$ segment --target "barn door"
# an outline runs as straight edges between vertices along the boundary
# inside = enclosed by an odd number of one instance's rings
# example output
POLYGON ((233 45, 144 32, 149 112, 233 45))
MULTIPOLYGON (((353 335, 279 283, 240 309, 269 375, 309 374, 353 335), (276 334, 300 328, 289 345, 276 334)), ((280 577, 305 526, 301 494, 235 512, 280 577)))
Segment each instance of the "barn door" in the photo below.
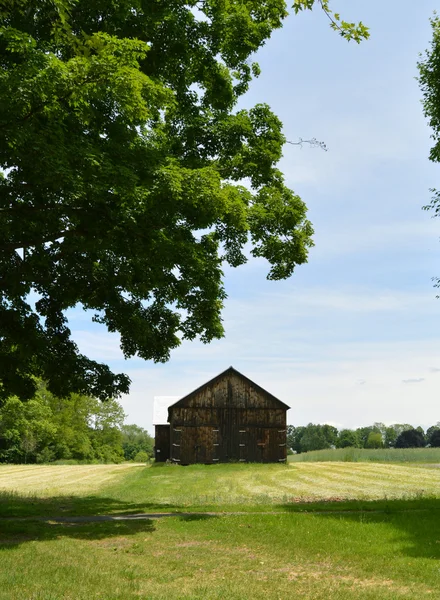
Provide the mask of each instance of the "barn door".
POLYGON ((181 453, 182 431, 182 427, 173 427, 171 434, 171 460, 179 464, 181 463, 181 457, 182 459, 181 453))
POLYGON ((281 429, 277 429, 277 438, 278 458, 278 462, 287 462, 287 449, 286 436, 287 432, 286 429, 281 429))
POLYGON ((257 433, 257 450, 258 462, 268 462, 268 457, 270 453, 270 430, 268 429, 258 428, 257 433))
POLYGON ((214 454, 214 438, 213 427, 197 427, 197 434, 195 437, 195 457, 197 463, 205 464, 213 462, 214 454))
POLYGON ((249 462, 249 439, 248 432, 247 428, 241 427, 238 432, 239 446, 239 453, 238 451, 239 458, 239 462, 249 462))

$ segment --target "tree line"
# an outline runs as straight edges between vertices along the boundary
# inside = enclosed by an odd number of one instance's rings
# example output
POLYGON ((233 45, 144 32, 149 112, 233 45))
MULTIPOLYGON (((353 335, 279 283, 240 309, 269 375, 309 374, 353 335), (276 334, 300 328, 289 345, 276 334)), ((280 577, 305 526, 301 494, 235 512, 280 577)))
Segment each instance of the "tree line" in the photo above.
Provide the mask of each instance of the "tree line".
POLYGON ((118 463, 126 460, 147 461, 153 454, 154 440, 142 427, 124 424, 125 416, 122 406, 114 399, 103 402, 87 395, 73 394, 66 398, 60 398, 49 392, 43 383, 39 382, 36 393, 31 400, 24 402, 13 396, 0 405, 0 463, 47 463, 57 461, 79 462, 118 463))
POLYGON ((440 422, 430 427, 425 431, 422 427, 414 427, 409 424, 393 424, 388 426, 378 422, 372 425, 355 429, 343 429, 339 430, 334 426, 326 424, 314 424, 310 423, 306 426, 296 426, 288 425, 287 430, 287 446, 296 453, 333 448, 353 447, 358 448, 389 448, 440 447, 440 422))

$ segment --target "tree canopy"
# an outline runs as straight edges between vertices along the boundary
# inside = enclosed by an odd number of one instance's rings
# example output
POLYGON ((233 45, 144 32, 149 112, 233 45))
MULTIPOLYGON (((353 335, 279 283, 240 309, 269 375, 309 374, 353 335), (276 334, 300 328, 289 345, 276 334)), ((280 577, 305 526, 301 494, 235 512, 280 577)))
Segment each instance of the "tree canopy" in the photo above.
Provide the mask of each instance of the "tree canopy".
POLYGON ((409 429, 402 432, 396 439, 395 446, 397 448, 408 448, 425 447, 426 444, 423 432, 418 429, 409 429))
MULTIPOLYGON (((96 462, 119 462, 133 458, 125 449, 126 434, 124 427, 132 428, 137 426, 123 426, 125 415, 121 406, 116 400, 111 399, 104 403, 94 398, 77 394, 73 394, 66 398, 59 398, 50 393, 42 382, 37 382, 38 390, 34 397, 25 403, 16 397, 9 397, 0 408, 0 462, 26 463, 33 462, 49 462, 57 460, 96 462)), ((144 441, 152 440, 145 431, 144 441)), ((151 448, 143 447, 139 449, 147 450, 152 455, 151 448)))
MULTIPOLYGON (((288 278, 306 260, 313 233, 303 201, 287 187, 277 166, 285 140, 281 122, 264 103, 247 110, 236 110, 236 104, 260 69, 250 59, 288 15, 284 0, 118 0, 5 0, 0 6, 0 363, 0 400, 15 395, 23 399, 34 397, 37 377, 46 381, 50 391, 61 397, 73 392, 105 398, 128 392, 129 378, 81 354, 71 335, 65 311, 79 305, 94 312, 94 320, 119 333, 124 356, 164 361, 183 339, 208 341, 223 336, 221 312, 225 298, 222 263, 238 266, 246 261, 244 246, 250 242, 250 255, 268 259, 270 280, 288 278)), ((330 10, 328 0, 294 0, 294 13, 319 4, 342 37, 359 41, 369 34, 364 26, 346 22, 330 10)))
POLYGON ((355 430, 345 428, 338 431, 334 426, 309 423, 307 426, 296 426, 288 425, 287 430, 287 447, 297 453, 332 448, 366 448, 370 449, 383 448, 404 448, 409 447, 440 446, 440 423, 429 427, 426 432, 420 426, 416 428, 409 424, 402 424, 398 423, 387 426, 380 422, 376 422, 369 426, 360 427, 355 430))

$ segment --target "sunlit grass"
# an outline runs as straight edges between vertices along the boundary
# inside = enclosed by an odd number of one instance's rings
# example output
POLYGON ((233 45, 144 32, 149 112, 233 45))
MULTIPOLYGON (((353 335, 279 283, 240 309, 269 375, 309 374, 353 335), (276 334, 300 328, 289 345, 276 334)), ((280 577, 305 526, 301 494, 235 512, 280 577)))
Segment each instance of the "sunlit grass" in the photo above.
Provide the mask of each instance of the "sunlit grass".
POLYGON ((440 448, 415 448, 399 449, 395 448, 381 449, 362 449, 348 447, 350 448, 329 449, 307 452, 289 456, 288 462, 322 462, 327 461, 350 462, 394 462, 417 463, 436 463, 440 464, 440 448))
POLYGON ((99 490, 105 485, 119 480, 121 476, 137 466, 131 463, 126 463, 119 465, 111 464, 103 465, 0 465, 0 491, 6 491, 33 494, 44 497, 50 497, 64 494, 81 495, 99 490))
POLYGON ((10 493, 20 494, 20 514, 33 513, 41 507, 34 499, 46 499, 45 510, 60 512, 80 514, 98 510, 108 512, 179 510, 263 510, 303 502, 395 499, 404 498, 440 497, 440 469, 401 464, 323 462, 309 462, 284 465, 241 464, 197 465, 185 467, 158 465, 151 467, 124 465, 70 466, 45 467, 41 466, 0 468, 0 515, 10 510, 10 493))

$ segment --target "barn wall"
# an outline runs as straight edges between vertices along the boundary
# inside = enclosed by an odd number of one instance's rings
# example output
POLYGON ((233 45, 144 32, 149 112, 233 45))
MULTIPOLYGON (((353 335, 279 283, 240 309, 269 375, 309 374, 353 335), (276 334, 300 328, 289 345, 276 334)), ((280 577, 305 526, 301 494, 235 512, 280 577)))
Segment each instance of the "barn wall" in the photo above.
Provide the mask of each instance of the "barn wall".
POLYGON ((187 464, 202 463, 209 464, 219 462, 239 461, 244 462, 282 462, 286 460, 286 428, 270 427, 234 427, 230 429, 226 429, 203 426, 179 426, 172 429, 171 459, 183 465, 187 464))
POLYGON ((158 462, 164 462, 171 458, 170 449, 170 425, 155 425, 155 460, 158 462))
POLYGON ((246 378, 233 371, 233 372, 221 375, 212 380, 185 398, 179 405, 189 408, 227 408, 233 404, 235 408, 248 409, 258 408, 261 409, 279 409, 281 404, 276 398, 246 378))
POLYGON ((171 407, 169 412, 171 447, 171 459, 181 464, 229 462, 227 461, 255 462, 280 462, 286 460, 286 406, 270 394, 234 370, 230 370, 217 377, 171 407))

